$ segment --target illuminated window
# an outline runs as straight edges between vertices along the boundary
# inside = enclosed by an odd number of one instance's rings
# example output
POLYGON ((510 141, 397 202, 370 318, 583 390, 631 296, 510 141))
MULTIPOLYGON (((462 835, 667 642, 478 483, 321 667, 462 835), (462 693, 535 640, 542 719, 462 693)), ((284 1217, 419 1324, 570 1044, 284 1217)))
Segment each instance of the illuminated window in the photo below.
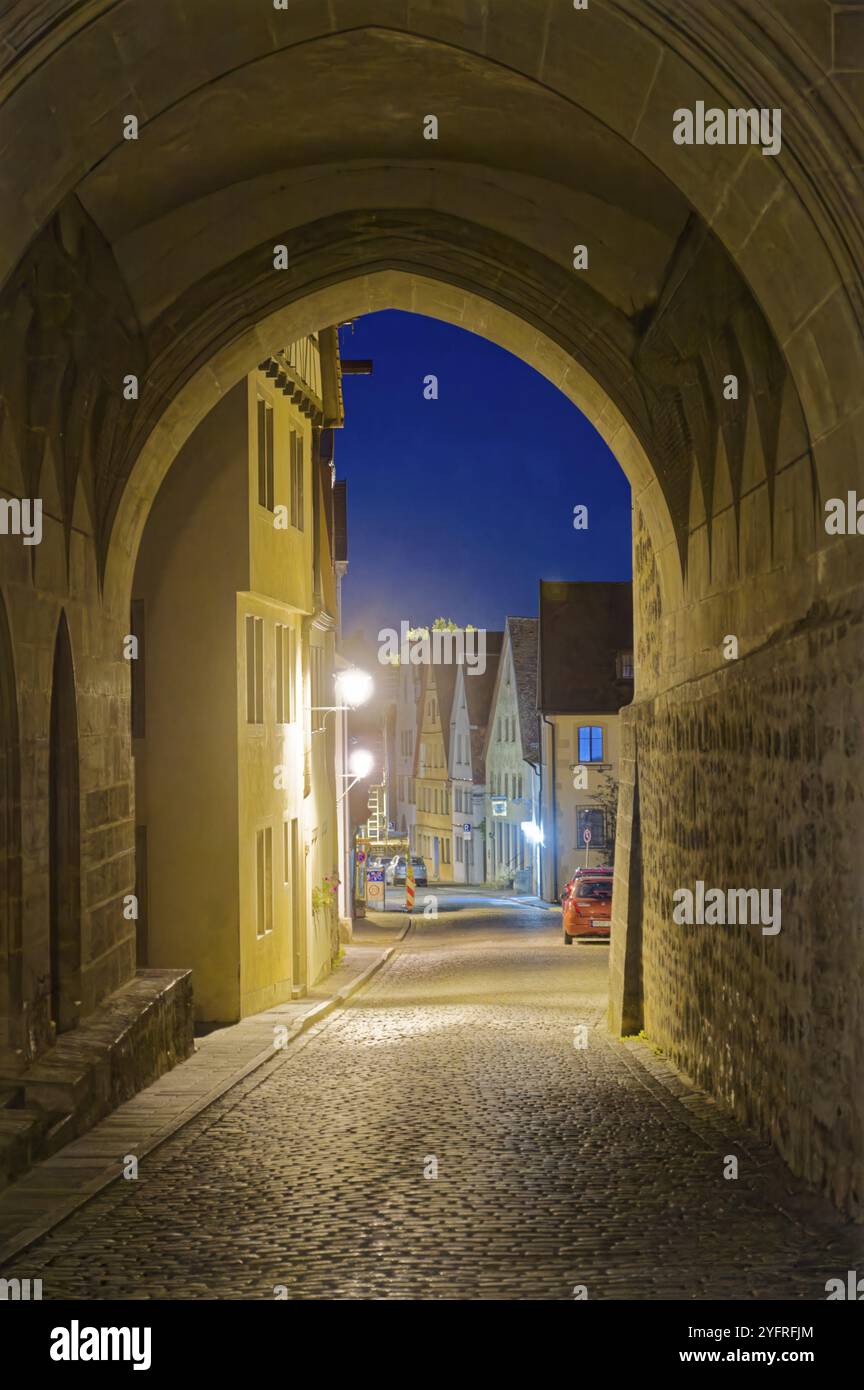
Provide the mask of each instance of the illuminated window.
POLYGON ((603 762, 603 731, 601 726, 581 726, 578 730, 579 763, 603 762))

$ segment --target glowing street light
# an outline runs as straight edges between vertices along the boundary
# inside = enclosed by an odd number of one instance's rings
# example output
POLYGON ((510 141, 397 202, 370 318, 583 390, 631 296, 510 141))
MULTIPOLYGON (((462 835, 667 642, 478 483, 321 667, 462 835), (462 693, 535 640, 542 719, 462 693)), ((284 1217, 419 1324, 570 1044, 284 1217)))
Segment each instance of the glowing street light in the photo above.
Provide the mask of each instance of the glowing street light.
POLYGON ((534 821, 525 821, 520 823, 522 831, 529 843, 542 846, 546 843, 542 827, 537 825, 534 821))
POLYGON ((349 762, 350 774, 357 780, 361 780, 369 776, 374 766, 374 757, 368 750, 358 749, 352 753, 349 762))
POLYGON ((325 716, 322 726, 326 723, 326 715, 331 712, 350 711, 367 701, 373 693, 374 685, 371 675, 358 668, 350 668, 336 675, 335 682, 336 698, 340 700, 339 704, 332 706, 312 706, 314 712, 323 712, 325 716))
POLYGON ((368 750, 356 749, 351 755, 349 762, 349 772, 341 775, 352 779, 337 799, 337 806, 358 782, 368 777, 374 766, 374 757, 368 750))
POLYGON ((373 693, 374 683, 371 676, 366 672, 358 668, 354 667, 341 672, 336 676, 335 685, 336 698, 339 702, 338 708, 346 708, 353 709, 367 702, 373 693))

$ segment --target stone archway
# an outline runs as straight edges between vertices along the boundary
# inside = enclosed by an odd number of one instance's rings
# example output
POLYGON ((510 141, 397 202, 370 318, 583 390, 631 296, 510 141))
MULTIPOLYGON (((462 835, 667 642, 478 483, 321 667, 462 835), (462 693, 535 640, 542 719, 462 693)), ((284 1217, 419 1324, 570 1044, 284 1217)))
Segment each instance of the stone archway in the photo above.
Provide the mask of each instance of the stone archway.
MULTIPOLYGON (((31 10, 25 43, 14 16, 0 21, 7 136, 0 228, 0 366, 5 451, 23 488, 36 491, 49 450, 59 483, 55 563, 36 566, 35 586, 12 560, 4 571, 14 615, 33 622, 43 661, 54 639, 40 614, 65 602, 85 645, 95 755, 81 769, 82 804, 95 818, 108 802, 127 831, 132 772, 111 703, 127 698, 129 676, 120 654, 134 552, 158 481, 203 412, 278 340, 371 307, 418 307, 487 333, 551 376, 597 423, 633 481, 638 696, 626 719, 624 828, 637 806, 643 842, 640 937, 630 930, 626 879, 616 897, 616 1025, 628 1018, 627 980, 642 979, 645 1029, 689 1073, 771 1137, 792 1166, 859 1211, 864 1180, 861 1103, 851 1079, 862 1060, 860 960, 854 932, 830 932, 821 905, 835 901, 842 920, 860 922, 864 795, 858 742, 864 563, 859 537, 825 535, 823 502, 858 485, 864 437, 859 388, 864 369, 864 212, 852 172, 864 152, 860 72, 840 70, 834 49, 838 7, 805 0, 793 7, 756 0, 592 0, 587 10, 515 0, 349 0, 287 8, 214 0, 200 26, 169 0, 58 2, 31 10), (672 932, 667 889, 702 878, 748 887, 768 875, 783 886, 789 913, 776 940, 672 932), (701 100, 714 106, 783 108, 783 149, 775 159, 743 146, 687 148, 672 141, 672 114, 701 100), (76 529, 72 499, 83 494, 93 515, 90 533, 76 529), (423 137, 426 113, 438 115, 438 142, 423 137), (737 377, 738 399, 725 400, 721 382, 737 377), (274 271, 274 245, 285 246, 287 269, 274 271), (590 252, 584 272, 573 263, 577 245, 590 252), (128 115, 138 121, 137 141, 124 138, 128 115), (737 638, 737 659, 724 655, 725 636, 737 638)), ((132 879, 112 875, 113 904, 85 901, 84 921, 109 913, 111 941, 86 974, 88 1007, 129 973, 132 958, 117 904, 132 879)))
POLYGON ((79 781, 79 749, 76 686, 67 618, 62 612, 58 626, 52 674, 50 731, 50 819, 49 842, 50 868, 50 994, 51 1016, 58 1034, 74 1027, 79 1018, 81 1002, 81 855, 79 781))
POLYGON ((673 524, 653 467, 638 433, 601 384, 549 335, 506 308, 473 291, 407 269, 382 269, 347 277, 320 290, 313 290, 268 313, 218 350, 177 389, 166 410, 143 440, 114 516, 105 565, 104 593, 108 607, 125 610, 134 560, 152 501, 182 444, 225 393, 282 342, 297 341, 309 333, 383 308, 400 309, 439 318, 491 339, 548 378, 592 421, 620 462, 633 488, 634 499, 650 531, 660 587, 669 613, 679 608, 683 597, 682 570, 673 524))

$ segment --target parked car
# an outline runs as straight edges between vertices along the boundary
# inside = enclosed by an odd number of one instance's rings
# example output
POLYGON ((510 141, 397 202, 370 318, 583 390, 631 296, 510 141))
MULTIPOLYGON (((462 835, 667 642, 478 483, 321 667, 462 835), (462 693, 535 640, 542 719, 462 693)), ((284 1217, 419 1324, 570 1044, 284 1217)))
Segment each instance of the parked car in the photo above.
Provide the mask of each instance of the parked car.
POLYGON ((571 945, 576 938, 609 940, 611 930, 611 918, 613 875, 612 867, 577 869, 561 895, 563 936, 564 944, 571 945))
MULTIPOLYGON (((427 866, 423 857, 411 855, 411 861, 416 886, 428 886, 427 866)), ((395 860, 393 882, 405 884, 407 873, 407 862, 405 856, 400 856, 395 860)))

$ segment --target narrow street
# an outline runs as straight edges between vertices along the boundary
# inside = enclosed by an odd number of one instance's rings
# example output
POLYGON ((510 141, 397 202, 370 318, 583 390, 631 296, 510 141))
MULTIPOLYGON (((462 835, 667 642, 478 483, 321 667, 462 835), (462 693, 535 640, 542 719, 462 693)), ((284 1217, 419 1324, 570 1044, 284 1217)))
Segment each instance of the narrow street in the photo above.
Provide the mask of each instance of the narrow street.
POLYGON ((562 947, 556 912, 437 890, 439 918, 420 918, 368 986, 278 1058, 234 1088, 143 1161, 138 1182, 119 1181, 3 1269, 4 1276, 43 1278, 45 1298, 572 1299, 583 1284, 589 1299, 824 1299, 825 1280, 852 1267, 861 1238, 819 1199, 808 1197, 773 1155, 676 1082, 644 1044, 614 1042, 604 1033, 607 946, 562 947), (731 1153, 740 1160, 738 1180, 723 1179, 724 1162, 731 1153))

